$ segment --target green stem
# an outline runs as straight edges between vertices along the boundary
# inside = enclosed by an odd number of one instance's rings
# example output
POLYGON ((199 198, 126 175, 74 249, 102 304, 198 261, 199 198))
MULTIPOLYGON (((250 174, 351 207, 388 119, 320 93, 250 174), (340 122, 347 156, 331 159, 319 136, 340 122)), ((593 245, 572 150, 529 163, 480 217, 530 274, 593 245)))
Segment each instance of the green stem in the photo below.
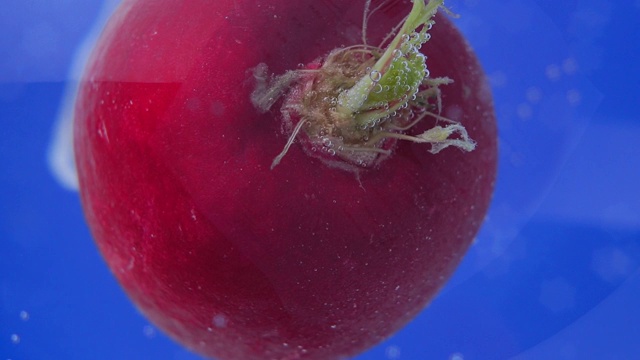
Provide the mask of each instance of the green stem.
MULTIPOLYGON (((394 62, 399 60, 394 55, 394 50, 399 49, 403 41, 403 35, 408 35, 412 33, 420 26, 427 24, 437 11, 442 4, 444 0, 430 0, 426 5, 424 0, 414 0, 412 9, 400 30, 373 67, 370 73, 364 76, 351 88, 342 92, 338 98, 338 104, 337 111, 346 115, 352 115, 360 111, 363 105, 367 100, 374 86, 378 83, 394 62)), ((422 45, 427 40, 419 42, 422 45)))

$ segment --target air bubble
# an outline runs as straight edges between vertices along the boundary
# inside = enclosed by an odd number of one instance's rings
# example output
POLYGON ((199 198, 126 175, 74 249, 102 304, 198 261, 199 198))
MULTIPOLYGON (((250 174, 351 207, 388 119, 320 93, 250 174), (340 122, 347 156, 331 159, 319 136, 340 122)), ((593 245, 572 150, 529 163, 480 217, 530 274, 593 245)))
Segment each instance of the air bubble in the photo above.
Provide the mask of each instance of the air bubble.
POLYGON ((401 37, 402 41, 404 42, 409 41, 410 38, 408 34, 403 34, 401 37))
POLYGON ((430 71, 427 69, 425 69, 425 73, 424 77, 426 78, 430 76, 430 71))
POLYGON ((382 86, 383 85, 377 84, 376 85, 373 89, 373 92, 376 93, 381 93, 383 89, 382 86))
POLYGON ((154 327, 150 325, 145 325, 142 331, 144 336, 150 339, 155 337, 156 335, 156 331, 154 327))
POLYGON ((224 328, 227 326, 228 320, 225 315, 219 314, 218 314, 213 317, 212 322, 213 325, 218 328, 224 328))
POLYGON ((329 149, 328 152, 331 156, 335 156, 336 152, 334 149, 329 149))
POLYGON ((400 58, 403 54, 401 50, 400 49, 396 49, 394 50, 393 50, 392 54, 394 59, 396 59, 400 58))
POLYGON ((381 80, 382 75, 379 71, 375 70, 374 70, 370 72, 370 77, 373 82, 377 82, 381 80))

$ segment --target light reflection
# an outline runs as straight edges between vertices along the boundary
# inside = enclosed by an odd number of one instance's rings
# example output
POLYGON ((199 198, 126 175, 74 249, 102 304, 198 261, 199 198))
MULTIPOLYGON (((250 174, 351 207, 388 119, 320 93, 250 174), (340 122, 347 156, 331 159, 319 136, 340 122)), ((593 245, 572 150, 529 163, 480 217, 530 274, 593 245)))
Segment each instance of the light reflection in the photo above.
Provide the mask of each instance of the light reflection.
POLYGON ((67 85, 53 130, 47 152, 47 163, 53 176, 63 188, 73 191, 77 191, 78 187, 77 171, 75 165, 73 150, 73 111, 79 80, 90 53, 107 20, 118 4, 120 0, 106 0, 91 30, 77 49, 67 80, 67 85))

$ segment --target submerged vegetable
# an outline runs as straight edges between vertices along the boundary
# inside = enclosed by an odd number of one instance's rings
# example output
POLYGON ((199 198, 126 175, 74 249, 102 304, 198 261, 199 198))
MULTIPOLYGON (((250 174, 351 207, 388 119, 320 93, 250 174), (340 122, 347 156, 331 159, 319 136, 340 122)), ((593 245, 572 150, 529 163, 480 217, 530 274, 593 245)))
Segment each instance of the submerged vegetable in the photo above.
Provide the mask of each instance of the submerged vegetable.
POLYGON ((177 1, 136 0, 123 2, 103 33, 84 76, 76 108, 75 146, 82 199, 87 219, 100 250, 127 293, 146 316, 175 339, 200 354, 221 359, 331 359, 352 356, 386 338, 413 318, 434 296, 459 263, 484 218, 492 192, 496 166, 496 131, 491 99, 479 63, 454 25, 438 12, 442 1, 285 1, 177 1))

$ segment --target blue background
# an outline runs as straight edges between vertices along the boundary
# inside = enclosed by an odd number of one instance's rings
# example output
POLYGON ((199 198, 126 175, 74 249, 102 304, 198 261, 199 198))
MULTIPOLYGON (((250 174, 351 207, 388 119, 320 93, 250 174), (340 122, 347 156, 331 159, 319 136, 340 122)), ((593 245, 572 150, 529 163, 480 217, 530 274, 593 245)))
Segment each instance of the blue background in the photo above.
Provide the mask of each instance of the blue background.
MULTIPOLYGON (((495 198, 487 222, 455 276, 427 310, 395 336, 357 359, 640 359, 640 146, 640 1, 550 0, 495 1, 449 0, 448 5, 463 16, 457 22, 474 47, 492 83, 500 130, 500 169, 495 198)), ((84 221, 77 193, 60 185, 48 164, 48 154, 66 90, 76 77, 70 70, 78 48, 98 21, 103 2, 91 0, 9 0, 0 5, 0 282, 0 359, 199 359, 164 336, 135 310, 115 281, 95 248, 84 221)))

